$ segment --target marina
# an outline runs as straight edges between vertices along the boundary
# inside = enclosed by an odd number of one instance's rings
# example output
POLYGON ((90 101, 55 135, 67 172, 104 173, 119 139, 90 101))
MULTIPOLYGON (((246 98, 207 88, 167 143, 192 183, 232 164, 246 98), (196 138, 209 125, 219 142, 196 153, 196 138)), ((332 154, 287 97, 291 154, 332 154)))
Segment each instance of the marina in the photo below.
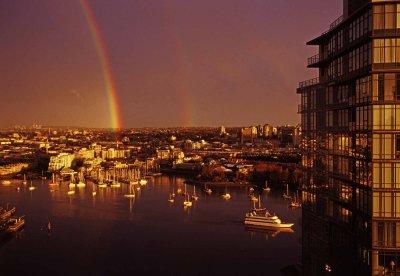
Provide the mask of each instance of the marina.
POLYGON ((13 270, 13 275, 31 272, 47 274, 70 275, 76 272, 93 275, 139 273, 159 274, 157 273, 206 275, 211 271, 216 275, 240 273, 248 275, 258 275, 266 270, 257 266, 249 268, 246 264, 251 261, 256 253, 261 262, 269 267, 270 275, 279 275, 282 268, 299 262, 300 247, 299 240, 301 233, 299 221, 301 213, 299 209, 290 210, 288 202, 282 199, 280 190, 267 193, 255 188, 254 195, 262 201, 262 205, 275 212, 286 221, 295 222, 294 226, 288 230, 276 229, 265 229, 243 224, 243 214, 249 211, 254 204, 248 200, 248 188, 230 188, 229 193, 231 197, 229 201, 223 199, 222 195, 228 192, 223 188, 214 188, 212 194, 208 194, 204 191, 187 184, 186 196, 172 196, 184 185, 182 177, 162 176, 151 179, 138 191, 133 187, 138 185, 121 184, 120 188, 105 187, 100 189, 95 183, 88 180, 83 188, 69 187, 69 181, 63 182, 51 192, 48 184, 50 180, 34 180, 32 185, 36 187, 34 194, 19 180, 13 180, 10 185, 0 187, 0 199, 17 206, 18 214, 25 214, 26 222, 18 237, 9 240, 0 247, 0 263, 5 273, 13 270), (58 268, 65 264, 65 259, 69 262, 61 274, 58 268), (191 200, 195 190, 198 201, 191 200), (29 263, 29 266, 19 266, 20 262, 29 263), (182 207, 186 200, 191 206, 182 207), (123 196, 135 193, 135 197, 123 196), (20 193, 15 188, 20 186, 20 193), (156 260, 157 266, 151 265, 156 260), (179 259, 179 266, 175 265, 179 259), (94 265, 87 266, 88 262, 94 265))

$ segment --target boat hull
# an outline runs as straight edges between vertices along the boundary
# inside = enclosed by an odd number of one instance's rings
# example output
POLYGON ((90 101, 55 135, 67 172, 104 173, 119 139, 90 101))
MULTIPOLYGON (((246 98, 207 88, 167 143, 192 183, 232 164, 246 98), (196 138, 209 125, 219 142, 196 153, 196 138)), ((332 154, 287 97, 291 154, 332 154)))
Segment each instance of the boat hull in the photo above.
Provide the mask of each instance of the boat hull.
POLYGON ((244 224, 247 225, 256 226, 258 227, 273 228, 277 229, 282 228, 290 228, 295 224, 291 223, 282 223, 278 224, 270 222, 266 222, 254 220, 248 219, 246 217, 244 224))

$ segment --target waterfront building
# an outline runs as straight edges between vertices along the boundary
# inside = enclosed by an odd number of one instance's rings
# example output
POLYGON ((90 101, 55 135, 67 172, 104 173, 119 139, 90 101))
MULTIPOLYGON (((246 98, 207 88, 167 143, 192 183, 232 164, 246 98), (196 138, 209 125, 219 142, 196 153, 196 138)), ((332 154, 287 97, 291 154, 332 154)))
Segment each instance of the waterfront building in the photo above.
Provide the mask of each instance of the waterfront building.
POLYGON ((302 96, 298 111, 301 115, 304 181, 302 194, 303 198, 303 247, 302 258, 304 275, 323 275, 329 271, 336 275, 400 275, 400 86, 400 1, 370 0, 343 0, 344 14, 330 25, 329 30, 306 44, 319 46, 319 53, 308 59, 308 68, 319 68, 319 77, 301 82, 297 91, 302 96))
POLYGON ((28 168, 30 164, 26 163, 14 163, 16 164, 12 164, 1 166, 0 167, 0 176, 10 175, 13 174, 21 172, 23 170, 28 168))
POLYGON ((75 157, 75 155, 73 154, 65 153, 61 153, 56 156, 52 156, 51 155, 49 164, 48 169, 50 172, 57 171, 63 168, 70 168, 75 157))

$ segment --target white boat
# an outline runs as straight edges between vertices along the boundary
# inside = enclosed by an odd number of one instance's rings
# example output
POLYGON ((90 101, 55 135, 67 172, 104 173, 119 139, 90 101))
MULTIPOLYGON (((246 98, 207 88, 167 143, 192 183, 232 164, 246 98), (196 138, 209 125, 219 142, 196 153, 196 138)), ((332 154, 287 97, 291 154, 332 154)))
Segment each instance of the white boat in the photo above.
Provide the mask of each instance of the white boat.
POLYGON ((285 193, 281 196, 285 199, 292 199, 292 198, 289 194, 288 188, 288 184, 286 184, 286 193, 285 193))
POLYGON ((11 183, 11 181, 7 180, 3 180, 2 183, 4 185, 10 185, 11 183))
POLYGON ((52 182, 48 182, 50 183, 47 185, 51 186, 55 186, 58 185, 55 180, 55 176, 53 172, 52 177, 52 182))
POLYGON ((255 204, 257 203, 254 200, 253 202, 253 206, 252 211, 256 212, 257 213, 264 213, 266 212, 266 208, 265 207, 261 207, 261 199, 259 194, 258 201, 258 206, 257 208, 255 204))
POLYGON ((24 178, 22 182, 22 184, 25 184, 23 185, 27 184, 26 176, 24 173, 24 178))
POLYGON ((288 228, 292 227, 295 223, 286 223, 281 221, 276 215, 271 215, 268 211, 263 214, 259 214, 254 211, 253 212, 247 213, 246 212, 244 223, 245 225, 249 225, 261 227, 278 228, 288 228))
POLYGON ((107 186, 108 185, 102 182, 99 182, 98 187, 101 188, 106 188, 107 186))
POLYGON ((169 196, 168 202, 173 203, 174 203, 174 198, 171 193, 169 196))
POLYGON ((186 196, 187 194, 186 184, 184 184, 184 192, 182 192, 182 196, 186 196))
POLYGON ((29 191, 32 191, 36 189, 36 187, 32 186, 32 180, 29 188, 29 191))
POLYGON ((193 186, 194 190, 194 194, 190 197, 195 201, 196 201, 200 198, 196 195, 196 191, 195 186, 193 186))
POLYGON ((120 188, 121 186, 122 185, 118 182, 113 182, 110 186, 110 187, 115 188, 120 188))
POLYGON ((225 188, 225 192, 222 196, 223 199, 227 200, 231 198, 231 195, 227 192, 227 188, 225 188))
POLYGON ((85 183, 80 181, 78 184, 75 185, 79 188, 83 188, 87 186, 86 185, 85 183))
POLYGON ((250 201, 257 202, 258 200, 258 198, 253 195, 250 196, 250 201))
POLYGON ((133 198, 135 197, 135 193, 133 187, 133 185, 130 185, 130 193, 124 195, 125 198, 133 198))
POLYGON ((142 186, 147 184, 149 182, 145 179, 140 179, 139 184, 142 185, 142 186))
POLYGON ((70 190, 66 193, 69 195, 71 195, 75 194, 75 190, 70 190))
POLYGON ((268 192, 270 192, 271 188, 269 187, 268 186, 268 182, 266 179, 265 184, 265 188, 264 186, 263 191, 268 192))
POLYGON ((191 207, 192 206, 192 202, 190 200, 189 195, 187 195, 187 199, 186 200, 186 196, 184 202, 183 201, 183 206, 186 207, 191 207))
POLYGON ((289 207, 294 208, 300 207, 302 206, 301 201, 298 200, 298 193, 295 194, 297 195, 295 195, 293 200, 290 202, 289 207))
POLYGON ((211 189, 206 186, 208 185, 205 185, 204 190, 204 192, 208 194, 212 194, 212 190, 211 189))
POLYGON ((97 195, 97 192, 95 188, 95 187, 94 183, 93 186, 91 187, 93 187, 92 191, 92 195, 93 197, 97 195))

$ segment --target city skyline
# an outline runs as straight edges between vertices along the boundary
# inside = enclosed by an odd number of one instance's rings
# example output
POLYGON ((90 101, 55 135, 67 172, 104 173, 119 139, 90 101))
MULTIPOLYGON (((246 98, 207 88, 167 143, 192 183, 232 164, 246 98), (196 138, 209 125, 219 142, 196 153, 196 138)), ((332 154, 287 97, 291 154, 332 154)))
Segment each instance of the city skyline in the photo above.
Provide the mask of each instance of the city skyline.
POLYGON ((42 1, 38 4, 27 1, 5 1, 0 4, 0 27, 3 34, 3 45, 0 88, 2 92, 1 110, 3 119, 0 126, 25 125, 36 123, 45 125, 95 127, 112 127, 118 123, 112 117, 120 110, 121 127, 128 128, 140 127, 215 126, 221 125, 232 126, 259 124, 266 122, 274 125, 297 124, 300 120, 296 112, 298 97, 292 93, 300 80, 315 76, 317 72, 304 71, 304 59, 314 54, 318 49, 307 49, 304 45, 311 34, 319 35, 340 13, 341 3, 321 3, 317 1, 309 1, 300 3, 259 1, 220 1, 216 3, 210 1, 194 2, 174 1, 150 3, 143 1, 117 1, 111 5, 106 1, 42 1), (115 91, 104 89, 108 85, 115 85, 115 91))

